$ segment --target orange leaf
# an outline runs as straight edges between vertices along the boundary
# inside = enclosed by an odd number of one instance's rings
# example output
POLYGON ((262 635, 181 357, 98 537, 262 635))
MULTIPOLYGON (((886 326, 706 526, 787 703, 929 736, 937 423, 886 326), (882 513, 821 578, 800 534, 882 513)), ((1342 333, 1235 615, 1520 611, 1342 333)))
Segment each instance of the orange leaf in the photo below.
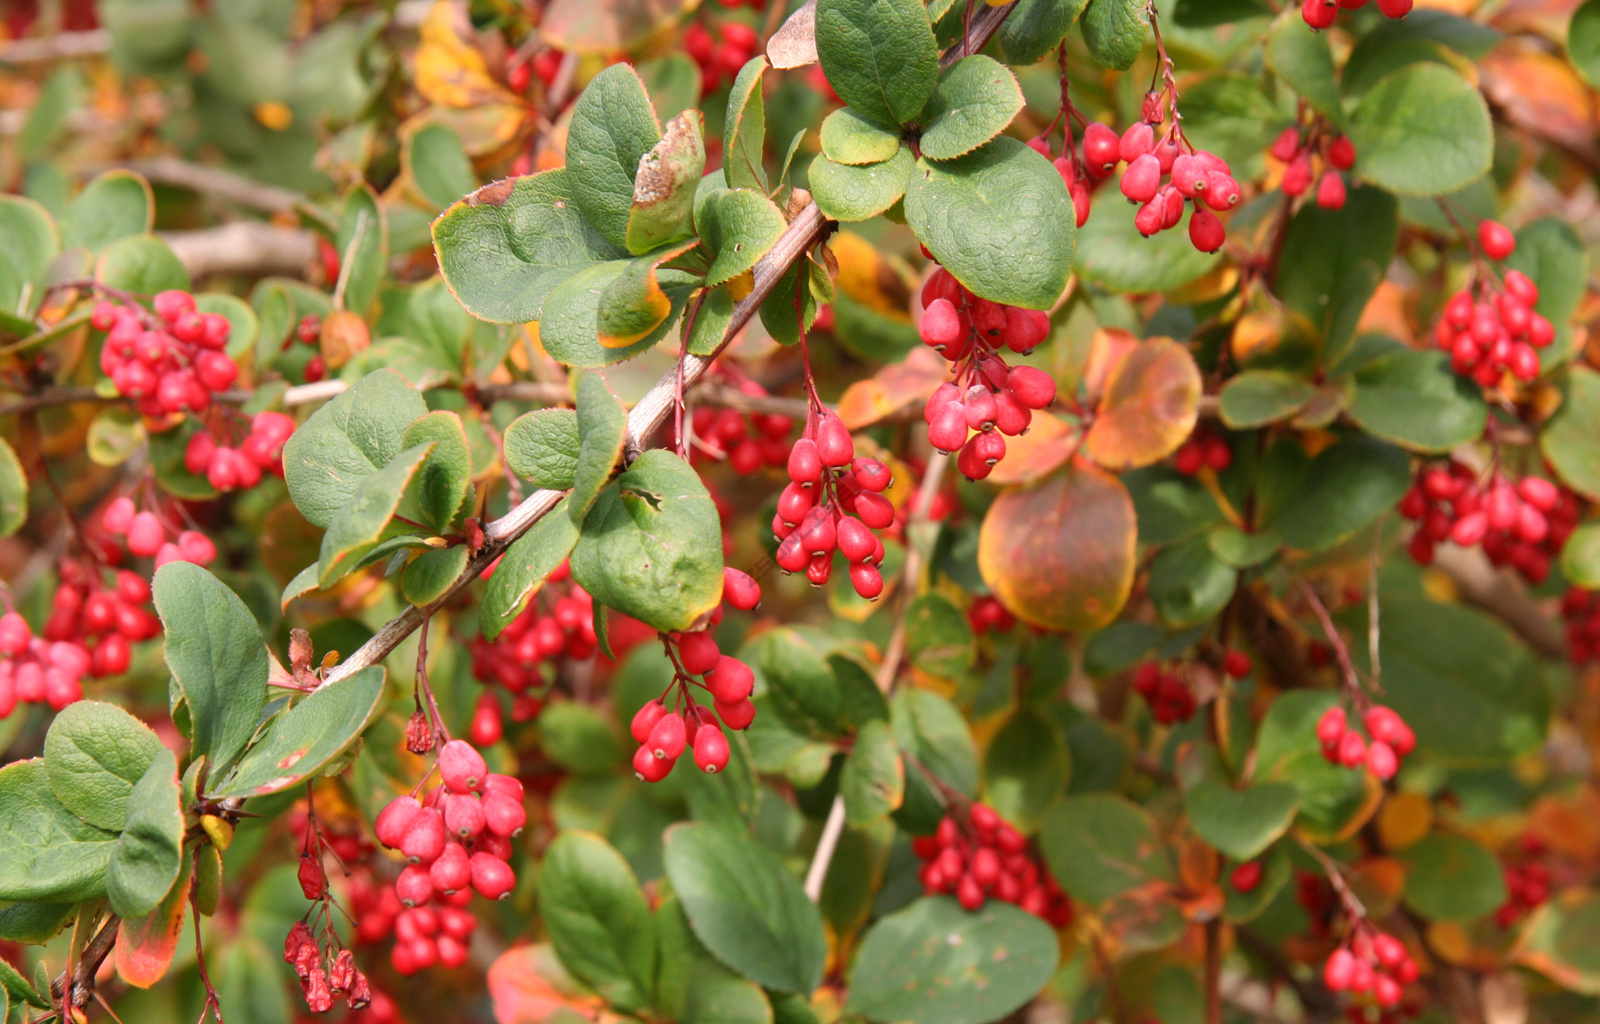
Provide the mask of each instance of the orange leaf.
POLYGON ((1592 93, 1565 59, 1540 49, 1530 41, 1511 39, 1504 42, 1484 58, 1480 66, 1484 91, 1495 105, 1501 108, 1512 122, 1547 137, 1586 147, 1593 144, 1596 112, 1592 93))
POLYGON ((1083 373, 1082 384, 1087 405, 1092 408, 1099 402, 1113 369, 1127 353, 1139 344, 1138 338, 1128 331, 1117 328, 1104 328, 1096 331, 1091 342, 1091 348, 1083 373))
POLYGON ((464 5, 439 0, 430 11, 420 29, 421 42, 415 57, 415 78, 417 89, 428 101, 445 107, 467 109, 494 103, 517 103, 517 97, 493 78, 483 55, 470 40, 472 29, 464 5))
POLYGON ((838 403, 838 414, 848 429, 855 431, 878 422, 914 404, 919 414, 928 397, 949 377, 949 364, 930 349, 920 347, 913 350, 903 362, 886 366, 871 378, 858 381, 848 387, 838 403))
POLYGON ((542 1024, 574 1014, 585 1020, 599 1020, 605 1003, 597 997, 583 995, 561 966, 551 947, 545 944, 528 944, 514 947, 497 958, 487 971, 487 985, 498 1024, 542 1024))
POLYGON ((343 366, 353 355, 370 347, 371 341, 369 328, 361 316, 351 311, 341 310, 329 314, 321 323, 320 348, 328 369, 337 369, 343 366))
POLYGON ((1031 483, 1044 477, 1067 462, 1078 448, 1078 433, 1074 426, 1046 412, 1035 412, 1028 433, 1007 440, 1006 455, 993 469, 987 479, 992 483, 1004 485, 1031 483))
POLYGON ((840 231, 828 243, 838 263, 836 286, 851 298, 895 322, 910 323, 912 318, 908 312, 914 283, 902 262, 888 260, 866 239, 852 231, 840 231))
POLYGON ((184 857, 177 881, 165 899, 147 917, 132 921, 123 921, 119 927, 114 949, 114 962, 117 973, 128 984, 138 988, 149 988, 164 976, 174 958, 183 923, 183 912, 189 895, 193 864, 192 858, 184 857))
POLYGON ((1134 576, 1137 524, 1132 500, 1122 482, 1085 460, 1075 459, 1066 469, 1031 487, 1006 491, 990 506, 980 533, 978 561, 982 577, 1005 607, 1022 620, 1050 630, 1087 630, 1102 627, 1116 618, 1129 596, 1134 576))
POLYGON ((1201 387, 1200 372, 1186 347, 1168 338, 1153 338, 1127 349, 1109 372, 1096 415, 1084 439, 1085 452, 1103 467, 1120 470, 1152 464, 1175 451, 1192 431, 1197 418, 1201 387))

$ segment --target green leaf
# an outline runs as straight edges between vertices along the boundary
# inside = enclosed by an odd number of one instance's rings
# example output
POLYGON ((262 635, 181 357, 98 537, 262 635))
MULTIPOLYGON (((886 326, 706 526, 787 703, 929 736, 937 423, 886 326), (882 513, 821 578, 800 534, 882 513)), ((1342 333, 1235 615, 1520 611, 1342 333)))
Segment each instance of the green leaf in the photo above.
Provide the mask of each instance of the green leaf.
POLYGON ((704 245, 715 255, 705 278, 706 287, 714 287, 750 270, 781 236, 787 224, 781 211, 762 193, 746 189, 728 189, 716 193, 696 213, 696 228, 704 245))
POLYGON ((695 312, 693 327, 685 345, 690 354, 709 357, 714 353, 721 342, 732 319, 735 303, 728 285, 723 285, 705 292, 696 300, 699 304, 695 312))
POLYGON ((1290 418, 1309 402, 1316 392, 1312 384, 1296 375, 1276 370, 1247 370, 1227 380, 1219 395, 1220 414, 1224 424, 1233 429, 1250 429, 1290 418))
POLYGON ((85 700, 69 705, 56 715, 44 739, 44 763, 51 790, 66 809, 95 827, 119 832, 125 823, 129 796, 163 746, 152 730, 132 714, 112 704, 85 700))
POLYGON ((1302 457, 1293 464, 1272 469, 1284 497, 1270 515, 1269 524, 1288 546, 1305 551, 1320 551, 1343 541, 1395 506, 1411 483, 1410 459, 1403 450, 1365 435, 1349 435, 1307 461, 1302 457))
POLYGON ((1275 698, 1258 730, 1255 785, 1271 782, 1291 782, 1299 791, 1299 822, 1324 839, 1336 836, 1353 818, 1368 807, 1367 774, 1330 763, 1323 755, 1315 733, 1316 724, 1327 709, 1338 703, 1338 695, 1328 691, 1295 690, 1275 698))
POLYGON ((908 660, 917 669, 945 679, 959 679, 972 665, 976 655, 974 636, 965 614, 948 599, 939 594, 930 593, 917 598, 906 610, 906 652, 908 660))
POLYGON ((553 289, 546 300, 546 310, 540 323, 540 342, 551 357, 569 367, 591 368, 604 366, 630 358, 653 347, 674 326, 690 289, 678 287, 667 293, 672 308, 655 329, 635 343, 624 347, 609 347, 601 343, 599 317, 602 300, 608 289, 628 271, 633 260, 617 260, 584 268, 553 289))
POLYGON ((645 337, 654 335, 674 312, 674 302, 663 286, 672 288, 675 294, 682 295, 699 280, 692 275, 678 270, 659 270, 660 265, 683 255, 698 245, 697 239, 688 239, 664 247, 650 254, 630 260, 623 272, 602 291, 596 309, 596 325, 599 344, 606 349, 630 348, 645 337))
POLYGON ((191 284, 187 271, 167 243, 154 236, 141 234, 126 236, 106 246, 100 254, 95 271, 95 280, 101 284, 139 295, 153 295, 161 291, 171 289, 190 290, 191 284))
POLYGON ((402 451, 384 468, 364 478, 346 503, 332 519, 322 539, 319 561, 319 586, 324 589, 353 570, 363 557, 377 545, 400 503, 401 497, 424 461, 436 447, 432 441, 402 451))
POLYGON ((205 755, 214 775, 230 769, 255 732, 267 699, 268 654, 253 614, 233 591, 204 569, 187 562, 172 562, 160 568, 153 579, 154 602, 165 632, 165 661, 188 707, 192 725, 191 756, 205 755))
POLYGON ((570 192, 579 209, 604 239, 619 247, 626 247, 628 223, 633 201, 635 176, 642 158, 660 142, 663 134, 642 81, 631 65, 623 63, 608 67, 593 78, 573 106, 565 153, 570 192))
POLYGON ((60 933, 71 918, 75 917, 77 906, 71 903, 24 902, 13 904, 0 910, 0 940, 33 945, 42 945, 60 933))
MULTIPOLYGON (((979 759, 966 719, 948 700, 930 691, 918 689, 902 689, 895 694, 890 703, 891 722, 896 740, 903 752, 926 768, 947 785, 969 797, 977 793, 979 759)), ((895 819, 903 826, 914 831, 931 831, 944 814, 944 800, 918 770, 907 774, 905 800, 895 819)))
POLYGON ((284 447, 285 477, 291 498, 301 513, 311 524, 326 528, 366 478, 389 464, 402 449, 405 433, 412 422, 429 411, 420 393, 396 371, 383 369, 370 374, 317 410, 291 437, 284 447))
POLYGON ((1565 483, 1589 497, 1600 498, 1600 374, 1585 366, 1573 366, 1567 374, 1566 394, 1563 402, 1539 434, 1540 450, 1565 483))
POLYGON ((1222 611, 1234 594, 1237 582, 1237 570, 1215 557, 1207 537, 1201 536, 1162 548, 1151 563, 1148 587, 1150 599, 1164 622, 1171 627, 1191 626, 1207 621, 1222 611))
POLYGON ((1089 0, 1016 0, 1016 5, 995 34, 1007 63, 1019 67, 1036 63, 1056 51, 1089 0))
POLYGON ((611 476, 621 455, 627 428, 626 414, 604 379, 599 374, 587 374, 580 378, 577 387, 576 415, 580 441, 578 457, 567 505, 569 515, 574 522, 582 523, 611 476))
POLYGON ((1267 66, 1279 76, 1317 111, 1327 116, 1337 125, 1343 123, 1343 109, 1331 46, 1326 34, 1312 30, 1301 17, 1291 15, 1281 18, 1268 39, 1265 54, 1267 66))
POLYGON ((28 486, 27 477, 18 457, 9 443, 0 437, 0 538, 12 535, 26 522, 28 511, 28 486))
POLYGON ((428 202, 438 209, 447 208, 478 188, 478 179, 459 136, 454 129, 444 124, 434 123, 423 126, 405 141, 402 155, 417 189, 428 202))
MULTIPOLYGON (((454 295, 472 315, 491 322, 514 324, 540 320, 546 298, 562 282, 592 265, 625 257, 626 251, 603 238, 578 207, 567 169, 563 168, 485 185, 445 211, 433 224, 433 237, 443 278, 454 295)), ((631 210, 632 168, 628 177, 631 210)))
POLYGON ((351 188, 344 196, 334 244, 341 260, 341 280, 343 284, 343 307, 365 317, 371 310, 387 274, 389 245, 387 220, 372 189, 364 183, 351 188))
POLYGON ((949 159, 963 155, 992 139, 1007 127, 1023 106, 1022 91, 1008 67, 987 56, 973 55, 958 60, 942 72, 937 86, 924 112, 920 149, 922 156, 929 159, 949 159))
POLYGON ((716 509, 698 474, 672 452, 654 448, 643 453, 615 483, 603 491, 586 519, 570 560, 573 578, 599 602, 661 630, 683 630, 714 609, 721 600, 723 560, 720 523, 716 509))
POLYGON ((897 148, 887 160, 863 166, 854 166, 835 162, 824 156, 819 156, 809 165, 808 180, 813 197, 824 214, 835 220, 852 222, 870 219, 890 208, 905 195, 914 169, 914 161, 908 148, 897 148))
POLYGON ((458 413, 444 410, 436 410, 418 418, 407 427, 402 444, 407 451, 428 443, 434 447, 419 468, 400 506, 400 514, 418 520, 443 535, 453 524, 470 488, 473 471, 472 458, 463 422, 458 413))
POLYGON ((1475 384, 1451 371, 1449 356, 1442 352, 1401 349, 1363 365, 1355 374, 1356 390, 1346 409, 1351 418, 1368 433, 1419 452, 1445 453, 1482 435, 1488 411, 1475 384))
POLYGON ((632 254, 642 255, 689 233, 689 223, 696 189, 703 175, 706 159, 703 136, 703 119, 698 110, 688 110, 667 121, 661 140, 639 160, 633 183, 633 198, 626 229, 626 246, 632 254))
POLYGON ((506 428, 503 438, 506 463, 513 472, 541 488, 563 491, 572 487, 580 451, 580 445, 577 415, 574 410, 552 408, 532 411, 517 418, 506 428))
POLYGON ((1225 855, 1237 861, 1250 861, 1287 832, 1298 808, 1300 794, 1297 786, 1286 782, 1264 782, 1236 791, 1221 780, 1207 779, 1188 790, 1184 797, 1186 810, 1192 825, 1201 838, 1225 855))
POLYGON ((1096 793, 1070 797, 1055 806, 1045 818, 1040 835, 1040 846, 1050 870, 1063 889, 1079 900, 1098 905, 1149 881, 1171 879, 1171 870, 1154 819, 1143 809, 1121 797, 1096 793))
POLYGON ((175 756, 163 746, 130 794, 127 803, 127 819, 106 868, 106 886, 111 908, 117 915, 130 920, 145 916, 166 898, 181 870, 184 826, 175 756))
POLYGON ((443 598, 465 570, 472 552, 462 543, 447 547, 425 550, 407 564, 402 574, 400 584, 401 594, 408 603, 420 608, 426 607, 443 598))
POLYGON ((1251 568, 1276 555, 1281 545, 1281 540, 1272 532, 1249 533, 1227 523, 1213 529, 1207 535, 1207 542, 1213 554, 1225 564, 1238 569, 1251 568))
POLYGON ((809 253, 804 260, 798 261, 783 274, 759 308, 762 325, 775 340, 784 345, 795 345, 800 337, 796 307, 797 282, 802 271, 807 275, 806 282, 800 290, 806 330, 810 329, 815 322, 820 304, 832 301, 828 296, 833 286, 829 272, 809 253))
POLYGON ((953 898, 920 898, 908 907, 878 921, 864 937, 850 972, 846 1012, 882 1022, 915 1021, 919 1024, 976 1024, 1003 1019, 1035 997, 1055 973, 1060 954, 1055 932, 1040 918, 999 900, 990 900, 976 912, 967 912, 953 898))
POLYGON ((1409 907, 1425 917, 1439 921, 1468 921, 1491 912, 1506 902, 1507 892, 1500 862, 1488 848, 1465 837, 1435 832, 1396 854, 1406 869, 1404 900, 1409 907))
POLYGON ((847 824, 858 829, 898 808, 904 800, 906 770, 888 723, 882 720, 872 720, 862 727, 844 764, 839 780, 839 793, 843 797, 847 824))
POLYGON ((125 237, 150 232, 154 219, 154 200, 149 183, 137 173, 119 169, 104 172, 87 185, 69 205, 62 218, 61 229, 63 246, 82 247, 98 252, 111 243, 125 237))
POLYGON ((816 46, 822 69, 834 91, 845 103, 873 119, 893 126, 915 122, 935 89, 939 72, 939 50, 924 5, 916 0, 818 0, 815 15, 816 46))
POLYGON ((902 148, 901 132, 870 119, 851 107, 842 107, 832 112, 823 120, 820 132, 820 143, 824 157, 835 163, 856 166, 880 163, 891 158, 902 148))
POLYGON ((1600 588, 1600 523, 1588 523, 1575 528, 1562 548, 1560 564, 1562 574, 1575 586, 1591 589, 1600 588))
POLYGON ((540 747, 548 758, 556 764, 576 774, 587 775, 607 773, 620 764, 623 756, 622 748, 605 718, 591 706, 576 701, 564 700, 550 703, 539 716, 540 747))
POLYGON ((1126 70, 1131 67, 1141 52, 1148 29, 1148 5, 1142 0, 1091 0, 1080 19, 1080 24, 1089 55, 1103 67, 1119 70, 1126 70))
POLYGON ((1075 224, 1071 199, 1061 178, 1049 161, 1020 141, 1002 136, 966 156, 950 161, 918 161, 905 197, 906 219, 920 240, 965 287, 991 301, 1037 309, 1048 309, 1060 295, 1072 270, 1075 224))
MULTIPOLYGON (((40 973, 44 969, 41 962, 35 973, 36 982, 30 984, 22 974, 8 962, 0 961, 0 1012, 8 1012, 7 1003, 20 1009, 22 1002, 44 1010, 52 1006, 48 976, 40 973)), ((14 1017, 7 1016, 6 1020, 21 1020, 14 1017)))
POLYGON ((1398 236, 1398 203, 1390 194, 1367 186, 1351 189, 1342 210, 1328 211, 1312 203, 1304 204, 1293 219, 1286 234, 1274 290, 1286 306, 1306 317, 1323 335, 1325 359, 1330 363, 1353 340, 1359 319, 1395 253, 1398 236))
MULTIPOLYGON (((681 1024, 774 1024, 774 1011, 765 991, 716 960, 695 937, 678 898, 669 891, 661 901, 656 913, 660 968, 657 979, 657 1007, 663 1017, 681 1024)), ((784 999, 781 994, 773 993, 775 999, 784 999)))
POLYGON ((30 315, 42 299, 46 272, 60 248, 60 237, 54 222, 40 204, 23 196, 0 196, 0 236, 7 240, 0 248, 0 310, 30 315))
POLYGON ((767 58, 759 55, 748 60, 736 76, 730 89, 724 125, 724 146, 723 169, 729 187, 767 191, 768 183, 763 160, 766 136, 766 118, 763 91, 764 73, 768 66, 767 58))
MULTIPOLYGON (((1500 765, 1538 748, 1544 737, 1553 702, 1549 689, 1529 649, 1496 620, 1472 608, 1415 598, 1389 597, 1379 609, 1381 663, 1385 701, 1415 730, 1419 750, 1455 765, 1500 765)), ((1352 652, 1358 667, 1365 666, 1365 643, 1352 652)))
POLYGON ((333 683, 325 684, 270 722, 263 737, 253 745, 222 784, 208 790, 207 795, 220 799, 235 796, 259 796, 281 791, 302 782, 336 760, 357 739, 381 712, 385 693, 385 669, 381 666, 369 666, 333 683))
POLYGON ((523 609, 528 601, 549 575, 568 557, 579 537, 579 526, 567 515, 564 507, 559 504, 541 518, 505 551, 488 582, 479 616, 481 632, 486 639, 493 640, 523 609))
POLYGON ((723 963, 770 990, 810 994, 822 980, 827 944, 820 913, 777 855, 748 838, 717 825, 698 823, 673 826, 666 834, 664 858, 667 875, 677 893, 696 937, 723 963))
POLYGON ((52 794, 42 759, 16 761, 0 769, 0 900, 74 903, 99 897, 105 890, 105 868, 117 839, 117 833, 96 828, 67 811, 52 794))
POLYGON ((811 636, 789 627, 778 627, 763 634, 759 641, 757 664, 777 714, 786 724, 802 734, 820 739, 837 737, 842 731, 842 700, 837 680, 811 636))
POLYGON ((1462 188, 1489 170, 1493 151, 1493 131, 1487 106, 1477 88, 1452 70, 1437 64, 1427 63, 1407 66, 1383 78, 1362 97, 1352 117, 1349 133, 1358 155, 1355 174, 1390 191, 1410 195, 1438 195, 1462 188))
POLYGON ((1208 273, 1221 259, 1220 254, 1205 254, 1194 248, 1182 226, 1144 238, 1133 223, 1138 208, 1123 202, 1100 203, 1083 228, 1077 232, 1077 271, 1087 280, 1115 292, 1148 293, 1175 289, 1208 273))
POLYGON ((983 761, 983 793, 985 802, 1024 833, 1031 833, 1039 827, 1046 812, 1064 792, 1071 773, 1070 753, 1059 727, 1032 707, 1022 706, 1012 714, 988 742, 983 761))
POLYGON ((1566 46, 1569 60, 1591 85, 1600 86, 1600 0, 1588 0, 1574 11, 1569 22, 1566 46))
POLYGON ((656 938, 653 918, 634 875, 621 855, 598 835, 566 829, 547 848, 541 868, 539 890, 541 919, 564 967, 618 1009, 637 1012, 651 1006, 656 968, 656 938))

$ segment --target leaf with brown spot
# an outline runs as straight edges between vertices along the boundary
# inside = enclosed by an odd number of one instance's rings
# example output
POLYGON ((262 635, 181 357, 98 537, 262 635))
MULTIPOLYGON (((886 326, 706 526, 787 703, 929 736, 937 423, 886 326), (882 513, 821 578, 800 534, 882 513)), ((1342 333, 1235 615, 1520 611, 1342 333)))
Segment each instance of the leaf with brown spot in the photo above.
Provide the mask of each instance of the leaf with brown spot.
POLYGON ((1200 372, 1187 348, 1169 338, 1152 338, 1126 350, 1110 370, 1093 421, 1084 439, 1084 452, 1104 467, 1120 470, 1150 465, 1175 451, 1191 433, 1197 418, 1201 386, 1200 372))
POLYGON ((165 898, 151 913, 140 919, 121 922, 114 947, 114 961, 117 974, 128 984, 141 989, 149 988, 165 975, 174 958, 182 929, 184 905, 189 894, 193 863, 192 858, 184 857, 178 878, 165 898))
POLYGON ((1027 433, 1007 440, 1006 455, 993 469, 987 479, 992 483, 1001 485, 1028 484, 1043 478, 1066 463, 1078 449, 1080 435, 1075 426, 1052 414, 1043 411, 1034 413, 1027 433))
POLYGON ((687 110, 668 121, 664 127, 662 139, 640 159, 635 177, 632 207, 627 221, 626 240, 628 250, 635 255, 644 255, 674 239, 686 235, 695 192, 703 174, 706 160, 703 136, 703 119, 699 110, 687 110))
POLYGON ((1048 629, 1083 630, 1099 628, 1114 620, 1128 599, 1134 577, 1137 522, 1131 497, 1121 481, 1084 459, 1075 459, 1065 470, 1032 487, 1005 491, 990 507, 980 533, 978 563, 984 580, 1007 609, 1028 623, 1048 629))

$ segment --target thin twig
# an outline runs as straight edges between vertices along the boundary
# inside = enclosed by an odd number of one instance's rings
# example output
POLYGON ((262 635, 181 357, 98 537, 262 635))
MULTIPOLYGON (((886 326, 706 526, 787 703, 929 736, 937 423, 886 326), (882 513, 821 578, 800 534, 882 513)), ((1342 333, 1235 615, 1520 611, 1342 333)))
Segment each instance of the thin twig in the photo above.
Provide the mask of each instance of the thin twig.
POLYGON ((813 904, 820 900, 825 880, 845 824, 845 806, 842 796, 836 795, 832 804, 804 881, 804 891, 813 904))

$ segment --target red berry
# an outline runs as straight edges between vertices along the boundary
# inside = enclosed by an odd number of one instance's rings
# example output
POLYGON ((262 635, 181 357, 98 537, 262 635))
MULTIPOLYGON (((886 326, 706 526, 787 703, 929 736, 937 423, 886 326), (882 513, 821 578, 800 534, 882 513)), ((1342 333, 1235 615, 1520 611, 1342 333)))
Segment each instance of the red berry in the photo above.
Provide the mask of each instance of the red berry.
POLYGON ((411 864, 401 871, 395 882, 395 890, 402 904, 407 907, 415 907, 428 903, 436 892, 428 868, 420 864, 411 864))
POLYGON ((1326 962, 1323 974, 1324 985, 1331 991, 1337 992, 1350 989, 1357 961, 1348 949, 1341 947, 1333 952, 1326 962))
POLYGON ((441 798, 441 808, 446 828, 451 835, 459 839, 470 839, 482 832, 485 823, 483 807, 478 797, 471 793, 448 793, 441 798))
POLYGON ((451 740, 440 749, 437 763, 441 778, 447 788, 456 793, 469 793, 479 788, 487 774, 487 767, 482 755, 467 742, 460 740, 451 740))
POLYGON ((637 743, 646 743, 654 726, 666 713, 665 707, 660 700, 656 699, 648 702, 640 708, 633 718, 630 724, 630 734, 637 743))
POLYGON ((471 877, 472 887, 484 898, 492 900, 502 900, 508 898, 515 884, 515 877, 512 870, 506 862, 483 852, 473 853, 470 859, 471 877))
POLYGON ((1212 253, 1218 251, 1226 240, 1226 230, 1214 213, 1203 207, 1196 207, 1190 218, 1189 233, 1191 243, 1201 252, 1212 253))
POLYGON ((483 814, 486 828, 495 835, 511 838, 520 835, 526 824, 527 814, 521 800, 501 791, 490 791, 482 800, 483 814))
POLYGON ((1252 667, 1252 662, 1249 656, 1241 651, 1230 649, 1224 655, 1222 666, 1226 675, 1235 678, 1243 678, 1249 675, 1252 667))
POLYGON ((853 587, 861 598, 873 602, 882 594, 884 584, 880 570, 874 565, 862 562, 852 563, 849 569, 849 576, 853 587))
POLYGON ((741 701, 733 702, 714 701, 714 709, 717 715, 727 727, 736 730, 742 730, 746 728, 753 722, 756 712, 753 702, 747 698, 741 701))
POLYGON ((153 557, 165 540, 165 531, 159 519, 153 512, 143 511, 134 516, 128 529, 127 542, 130 553, 138 557, 153 557))
POLYGON ((1316 735, 1319 742, 1324 746, 1331 746, 1338 744, 1347 731, 1347 716, 1343 707, 1335 706, 1326 710, 1320 718, 1316 727, 1316 735))
POLYGON ((1516 242, 1514 234, 1505 226, 1496 221, 1485 219, 1478 224, 1478 239, 1485 255, 1492 260, 1499 261, 1509 257, 1515 248, 1516 242))
POLYGON ((374 832, 380 843, 389 848, 399 848, 411 822, 422 809, 415 797, 401 795, 397 797, 384 807, 374 821, 374 832))
POLYGON ((1090 173, 1099 179, 1107 176, 1115 167, 1121 156, 1121 139, 1112 129, 1100 122, 1091 122, 1085 129, 1082 145, 1084 160, 1090 173))
POLYGON ((708 723, 700 726, 696 732, 693 747, 693 754, 696 765, 703 771, 709 774, 714 774, 725 769, 729 761, 730 749, 728 742, 721 729, 714 724, 708 723))
POLYGON ((1260 884, 1264 871, 1262 861, 1256 860, 1238 865, 1230 875, 1230 884, 1240 893, 1247 894, 1255 890, 1260 884))
POLYGON ((823 466, 836 468, 848 465, 854 457, 854 445, 848 430, 838 416, 830 412, 824 412, 820 418, 816 433, 817 452, 823 466))
POLYGON ((687 734, 684 720, 679 714, 670 713, 662 716, 652 728, 646 743, 653 756, 661 760, 675 760, 682 752, 686 745, 687 734))
POLYGON ((1162 175, 1157 157, 1148 151, 1133 160, 1121 176, 1120 187, 1123 194, 1132 202, 1143 204, 1153 199, 1161 184, 1162 175))
POLYGON ((178 290, 167 290, 153 296, 152 304, 156 314, 169 323, 175 323, 182 315, 195 311, 195 301, 190 293, 178 290))
POLYGON ((633 765, 636 775, 641 781, 650 782, 660 781, 668 775, 675 764, 675 760, 657 759, 646 744, 637 749, 633 759, 633 765))
POLYGON ((723 597, 726 602, 739 610, 750 611, 759 606, 761 599, 760 587, 753 578, 739 570, 729 567, 724 568, 724 586, 723 597))
POLYGON ((706 631, 679 634, 678 654, 683 669, 691 675, 702 675, 716 667, 721 653, 714 639, 706 631))

